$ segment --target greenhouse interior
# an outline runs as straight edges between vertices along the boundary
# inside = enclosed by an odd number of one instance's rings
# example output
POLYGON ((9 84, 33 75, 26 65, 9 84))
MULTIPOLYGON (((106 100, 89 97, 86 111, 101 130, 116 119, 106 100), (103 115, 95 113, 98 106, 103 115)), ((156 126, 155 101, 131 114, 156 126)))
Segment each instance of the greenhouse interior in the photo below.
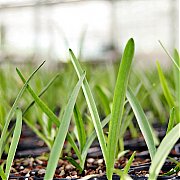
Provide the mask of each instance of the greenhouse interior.
POLYGON ((0 0, 0 180, 76 180, 80 179, 89 180, 155 180, 180 179, 180 65, 179 42, 179 0, 173 0, 27 0, 0 0))

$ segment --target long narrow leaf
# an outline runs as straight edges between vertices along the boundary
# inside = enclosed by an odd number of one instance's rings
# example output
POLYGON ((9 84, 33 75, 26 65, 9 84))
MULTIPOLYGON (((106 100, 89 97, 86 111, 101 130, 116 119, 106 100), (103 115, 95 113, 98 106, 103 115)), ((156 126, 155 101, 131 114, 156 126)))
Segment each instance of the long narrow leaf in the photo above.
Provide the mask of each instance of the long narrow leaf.
POLYGON ((0 159, 2 155, 2 146, 4 142, 7 130, 10 122, 12 118, 17 107, 17 103, 18 104, 20 99, 24 92, 29 82, 36 73, 43 65, 45 62, 44 60, 44 62, 40 64, 38 68, 30 75, 26 82, 24 82, 24 85, 19 92, 10 111, 9 112, 9 113, 7 117, 6 122, 1 135, 0 144, 0 159))
POLYGON ((180 71, 180 67, 178 63, 176 61, 170 54, 161 42, 160 40, 159 42, 160 44, 166 53, 175 65, 178 70, 180 71))
POLYGON ((139 102, 129 87, 126 94, 126 95, 129 102, 131 106, 136 117, 137 121, 142 133, 148 148, 150 155, 150 156, 152 160, 154 156, 156 152, 155 142, 154 144, 153 136, 150 125, 149 124, 148 120, 139 102))
POLYGON ((168 102, 169 107, 171 108, 175 106, 173 97, 172 96, 168 87, 167 82, 164 75, 159 63, 160 62, 155 63, 157 64, 157 68, 160 80, 160 81, 164 94, 165 97, 167 102, 168 102))
POLYGON ((5 173, 7 178, 7 180, 8 180, 10 172, 10 170, 15 154, 19 140, 22 128, 22 113, 20 109, 17 109, 16 112, 16 125, 15 127, 13 136, 10 147, 8 154, 7 160, 5 173))
POLYGON ((2 166, 0 166, 0 175, 3 180, 6 180, 7 179, 6 175, 3 170, 2 166))
POLYGON ((44 179, 50 180, 53 179, 53 178, 56 168, 64 143, 68 130, 70 123, 71 118, 76 100, 80 89, 82 85, 83 81, 85 77, 85 73, 83 73, 83 74, 80 78, 77 84, 73 90, 71 95, 64 113, 62 118, 61 123, 58 130, 57 135, 52 148, 48 162, 46 173, 44 179))
MULTIPOLYGON (((179 122, 180 124, 180 102, 179 104, 180 100, 180 73, 178 69, 174 66, 173 70, 175 85, 176 99, 177 105, 176 103, 177 107, 178 118, 177 122, 179 122)), ((177 64, 180 66, 180 56, 177 50, 175 48, 174 53, 174 58, 177 64)))
POLYGON ((124 172, 123 170, 124 174, 128 174, 128 172, 133 161, 136 153, 136 151, 134 151, 127 163, 125 167, 124 168, 124 172))
MULTIPOLYGON (((88 83, 87 79, 85 77, 85 79, 82 86, 83 92, 85 96, 87 103, 92 119, 99 141, 102 151, 106 164, 107 162, 107 152, 106 143, 102 128, 101 129, 101 124, 99 115, 97 109, 93 96, 88 83)), ((83 71, 79 63, 71 49, 69 51, 71 56, 71 60, 73 64, 77 74, 80 79, 81 74, 82 76, 83 71)))
POLYGON ((132 39, 130 39, 127 44, 124 51, 119 69, 118 75, 115 88, 113 100, 113 104, 112 108, 111 119, 109 129, 108 142, 107 147, 108 153, 107 176, 109 180, 113 179, 112 178, 113 171, 114 167, 115 159, 116 152, 119 133, 120 127, 121 127, 123 110, 124 108, 124 104, 128 82, 129 75, 133 57, 134 55, 134 40, 132 39))
POLYGON ((149 172, 150 172, 149 179, 150 180, 152 179, 155 180, 157 177, 166 159, 171 150, 180 137, 180 123, 179 123, 165 136, 157 150, 156 154, 155 155, 152 160, 149 172))

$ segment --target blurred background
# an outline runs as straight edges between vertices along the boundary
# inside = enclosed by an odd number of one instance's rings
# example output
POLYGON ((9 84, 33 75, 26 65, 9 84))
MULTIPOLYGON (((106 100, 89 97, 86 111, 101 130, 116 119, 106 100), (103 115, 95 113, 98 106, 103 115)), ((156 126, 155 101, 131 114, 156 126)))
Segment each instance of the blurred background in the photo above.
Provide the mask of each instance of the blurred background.
POLYGON ((169 59, 158 42, 159 39, 171 53, 175 47, 178 48, 179 33, 179 4, 178 0, 94 0, 0 0, 0 63, 11 61, 15 63, 21 63, 30 60, 35 62, 45 60, 50 64, 57 62, 65 62, 69 57, 68 48, 71 48, 82 60, 89 61, 113 61, 120 55, 127 40, 131 37, 135 38, 136 48, 136 61, 142 66, 149 64, 153 64, 158 58, 164 66, 168 66, 169 59))

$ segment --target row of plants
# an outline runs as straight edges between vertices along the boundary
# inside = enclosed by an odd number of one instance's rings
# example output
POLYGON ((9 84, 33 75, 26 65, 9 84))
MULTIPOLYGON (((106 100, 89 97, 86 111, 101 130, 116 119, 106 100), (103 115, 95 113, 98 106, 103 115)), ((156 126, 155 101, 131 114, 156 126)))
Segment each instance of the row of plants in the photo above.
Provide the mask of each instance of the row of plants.
MULTIPOLYGON (((41 71, 44 61, 27 79, 18 67, 16 69, 19 79, 12 73, 12 67, 7 68, 0 73, 1 81, 0 128, 1 132, 0 147, 1 164, 0 175, 2 179, 22 178, 22 173, 13 173, 12 167, 17 167, 18 144, 21 139, 20 135, 24 133, 22 124, 26 124, 37 136, 31 134, 32 138, 40 138, 44 143, 43 147, 48 147, 48 153, 43 154, 39 157, 35 158, 36 162, 41 162, 40 167, 33 165, 28 169, 23 166, 23 160, 19 161, 23 170, 27 170, 24 177, 29 178, 50 180, 54 178, 87 179, 122 179, 130 179, 143 178, 147 179, 168 178, 178 178, 178 174, 180 169, 179 157, 179 153, 177 149, 180 134, 179 85, 179 69, 180 59, 177 50, 174 51, 174 58, 165 50, 172 61, 172 67, 165 74, 157 61, 157 68, 153 72, 147 71, 143 72, 132 67, 135 49, 134 40, 130 39, 127 43, 121 58, 120 64, 90 65, 83 64, 84 69, 70 48, 69 52, 71 61, 62 67, 58 74, 41 71), (146 158, 137 163, 137 156, 146 149, 146 158), (92 158, 90 151, 96 149, 99 154, 92 158), (136 148, 131 146, 133 143, 138 144, 136 148), (41 174, 37 174, 41 169, 45 169, 41 174), (137 168, 133 165, 138 163, 137 168), (149 163, 144 164, 144 160, 149 163), (18 93, 19 87, 22 87, 18 93)), ((28 71, 27 67, 23 67, 23 71, 28 71)))

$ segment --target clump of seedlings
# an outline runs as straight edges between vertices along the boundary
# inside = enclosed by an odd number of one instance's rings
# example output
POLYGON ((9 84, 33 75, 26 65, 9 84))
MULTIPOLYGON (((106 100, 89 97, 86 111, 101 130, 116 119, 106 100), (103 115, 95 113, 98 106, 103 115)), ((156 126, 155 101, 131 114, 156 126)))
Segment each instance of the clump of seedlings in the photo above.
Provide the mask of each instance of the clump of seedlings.
MULTIPOLYGON (((160 82, 158 88, 162 88, 162 95, 155 91, 151 91, 151 79, 144 74, 141 83, 141 75, 133 70, 132 64, 135 48, 134 40, 130 38, 125 47, 117 72, 115 67, 111 66, 106 72, 97 70, 97 75, 90 80, 89 75, 93 72, 94 66, 91 70, 83 68, 71 49, 69 51, 72 63, 67 64, 68 71, 64 70, 50 79, 45 86, 41 84, 44 79, 46 79, 42 73, 42 80, 34 79, 38 74, 39 69, 43 66, 44 62, 26 79, 20 69, 15 69, 23 84, 11 107, 9 101, 5 99, 6 95, 1 86, 1 96, 0 98, 5 105, 0 104, 0 128, 1 132, 0 147, 1 164, 0 169, 0 175, 2 179, 19 179, 23 178, 52 180, 53 179, 89 179, 93 180, 102 179, 147 179, 154 180, 158 178, 178 178, 180 169, 178 146, 180 133, 179 88, 179 68, 180 60, 178 52, 176 51, 173 59, 166 50, 174 64, 173 70, 174 78, 170 81, 166 77, 157 61, 157 69, 160 82), (41 154, 37 157, 28 157, 23 159, 17 158, 18 152, 18 144, 21 139, 20 135, 24 133, 22 122, 35 133, 34 138, 40 138, 43 142, 41 148, 48 148, 48 153, 41 154), (148 106, 151 108, 152 104, 156 107, 154 111, 149 108, 148 111, 152 111, 158 117, 160 126, 166 124, 165 133, 161 137, 156 133, 156 129, 147 114, 143 109, 148 106), (133 137, 139 140, 139 146, 144 143, 144 150, 137 147, 132 149, 129 142, 133 137), (165 107, 170 113, 168 122, 164 120, 168 113, 165 113, 163 118, 159 117, 164 110, 161 102, 161 98, 166 103, 165 107), (139 160, 137 155, 145 151, 146 149, 146 157, 139 160), (101 86, 98 78, 101 74, 103 77, 101 86), (78 76, 77 79, 72 68, 72 64, 78 76), (172 81, 175 93, 169 85, 172 81), (55 102, 60 101, 58 105, 53 103, 53 97, 55 102), (152 101, 146 102, 146 98, 151 99, 152 101), (109 79, 115 84, 110 85, 109 79), (91 157, 93 151, 95 155, 91 157), (141 95, 141 99, 137 98, 141 95)), ((5 78, 2 72, 0 77, 5 78)))

